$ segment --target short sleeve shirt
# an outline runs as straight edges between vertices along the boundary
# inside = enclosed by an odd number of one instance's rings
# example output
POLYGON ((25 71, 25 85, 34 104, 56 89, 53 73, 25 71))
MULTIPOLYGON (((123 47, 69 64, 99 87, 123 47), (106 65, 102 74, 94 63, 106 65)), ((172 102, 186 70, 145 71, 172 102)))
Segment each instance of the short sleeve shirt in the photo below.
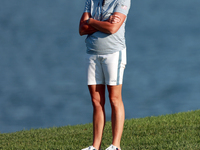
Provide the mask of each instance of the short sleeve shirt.
MULTIPOLYGON (((109 34, 98 31, 94 33, 87 36, 86 41, 85 39, 87 49, 87 53, 92 54, 98 54, 100 55, 105 54, 109 54, 122 50, 126 48, 125 39, 125 28, 126 18, 124 22, 121 26, 117 32, 113 34, 109 34)), ((103 4, 103 0, 86 0, 84 12, 88 12, 91 14, 92 18, 97 20, 104 21, 108 19, 114 12, 118 12, 123 14, 127 16, 129 11, 130 5, 130 0, 105 0, 104 5, 103 4)))

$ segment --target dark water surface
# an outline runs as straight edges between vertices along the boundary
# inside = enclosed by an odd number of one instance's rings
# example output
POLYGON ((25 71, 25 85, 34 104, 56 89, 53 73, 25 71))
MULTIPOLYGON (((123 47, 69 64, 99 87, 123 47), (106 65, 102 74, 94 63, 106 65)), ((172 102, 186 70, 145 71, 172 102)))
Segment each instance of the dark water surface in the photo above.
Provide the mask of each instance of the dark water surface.
MULTIPOLYGON (((92 108, 88 90, 86 84, 84 62, 85 49, 84 36, 80 38, 78 31, 79 19, 82 14, 85 1, 49 0, 34 1, 28 0, 1 0, 0 3, 0 133, 13 132, 33 128, 43 128, 68 125, 83 124, 92 122, 92 108)), ((123 90, 123 98, 126 110, 126 119, 137 118, 148 116, 154 116, 199 109, 200 107, 200 17, 200 0, 178 0, 180 1, 168 0, 163 1, 155 0, 133 0, 127 23, 126 30, 128 63, 125 70, 123 90)), ((106 104, 107 116, 107 120, 110 120, 110 106, 108 100, 106 104)))

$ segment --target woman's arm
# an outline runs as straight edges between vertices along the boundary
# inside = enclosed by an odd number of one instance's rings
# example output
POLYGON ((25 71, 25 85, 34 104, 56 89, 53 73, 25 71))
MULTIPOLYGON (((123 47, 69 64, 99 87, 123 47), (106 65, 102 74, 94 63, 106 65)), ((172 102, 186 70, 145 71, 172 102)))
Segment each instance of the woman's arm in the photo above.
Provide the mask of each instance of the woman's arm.
POLYGON ((105 33, 112 34, 118 31, 119 27, 120 28, 124 21, 126 17, 125 15, 120 13, 116 12, 112 15, 111 15, 109 19, 105 21, 99 21, 91 18, 91 17, 90 13, 86 12, 82 15, 79 26, 79 33, 82 37, 82 35, 92 34, 97 31, 100 31, 105 33))
POLYGON ((81 36, 84 35, 91 34, 97 31, 98 31, 98 30, 91 26, 87 24, 87 21, 90 17, 91 19, 91 17, 90 13, 86 12, 84 12, 80 20, 79 29, 79 33, 81 36))
POLYGON ((100 21, 93 19, 89 17, 88 18, 89 20, 87 22, 89 26, 91 26, 97 30, 108 34, 113 34, 117 32, 123 23, 126 18, 126 15, 123 14, 118 12, 116 12, 106 21, 100 21))

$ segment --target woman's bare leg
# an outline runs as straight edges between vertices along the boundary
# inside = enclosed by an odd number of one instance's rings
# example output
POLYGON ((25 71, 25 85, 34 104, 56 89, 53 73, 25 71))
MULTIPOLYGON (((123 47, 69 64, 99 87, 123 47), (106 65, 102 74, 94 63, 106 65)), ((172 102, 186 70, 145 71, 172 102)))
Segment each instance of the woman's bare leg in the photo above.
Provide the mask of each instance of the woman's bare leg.
POLYGON ((104 107, 105 103, 105 85, 88 85, 88 86, 90 93, 92 101, 93 107, 93 147, 97 148, 95 149, 100 149, 101 146, 101 142, 104 128, 105 124, 105 111, 104 107))
POLYGON ((113 142, 112 144, 117 147, 120 148, 120 143, 123 131, 124 122, 125 118, 125 114, 124 105, 122 99, 122 94, 121 96, 122 89, 122 85, 110 86, 108 84, 107 89, 108 87, 109 97, 110 101, 112 110, 112 117, 111 115, 112 126, 113 142))

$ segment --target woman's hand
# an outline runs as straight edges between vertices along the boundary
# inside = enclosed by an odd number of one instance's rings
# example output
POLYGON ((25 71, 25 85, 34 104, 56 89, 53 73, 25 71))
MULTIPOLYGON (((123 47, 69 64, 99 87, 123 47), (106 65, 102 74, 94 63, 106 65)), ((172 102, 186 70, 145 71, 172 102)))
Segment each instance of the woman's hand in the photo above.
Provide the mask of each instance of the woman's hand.
POLYGON ((115 14, 116 15, 111 15, 109 19, 108 18, 108 22, 113 23, 111 24, 119 23, 121 20, 120 16, 119 16, 115 14))

